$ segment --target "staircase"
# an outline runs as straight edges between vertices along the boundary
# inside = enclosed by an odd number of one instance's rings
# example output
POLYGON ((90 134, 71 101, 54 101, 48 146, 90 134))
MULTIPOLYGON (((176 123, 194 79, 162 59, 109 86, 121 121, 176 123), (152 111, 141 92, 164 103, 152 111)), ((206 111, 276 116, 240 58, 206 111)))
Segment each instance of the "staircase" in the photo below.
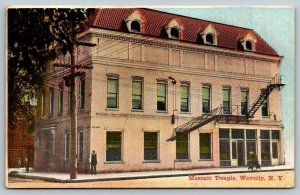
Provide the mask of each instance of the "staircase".
POLYGON ((190 121, 179 126, 175 128, 172 135, 167 141, 174 141, 176 138, 176 132, 184 132, 188 133, 199 128, 200 127, 205 125, 216 119, 218 117, 219 117, 222 111, 222 106, 219 107, 214 109, 213 109, 210 114, 206 114, 195 118, 190 121))
POLYGON ((250 107, 250 108, 247 114, 246 113, 247 118, 253 118, 256 112, 262 104, 268 97, 273 90, 278 87, 280 90, 284 85, 286 85, 281 83, 281 77, 280 75, 276 75, 272 80, 271 84, 267 85, 267 87, 262 89, 260 95, 258 97, 250 107))
MULTIPOLYGON (((176 132, 184 132, 188 133, 201 127, 209 123, 214 120, 218 121, 222 116, 231 116, 229 115, 223 115, 222 112, 223 109, 222 104, 221 106, 212 110, 210 114, 205 114, 201 116, 195 118, 175 128, 172 135, 167 141, 174 141, 176 138, 176 132)), ((262 104, 268 97, 273 90, 278 87, 280 91, 280 89, 286 84, 281 83, 282 80, 280 75, 275 75, 272 80, 270 84, 268 84, 266 88, 261 89, 261 93, 258 97, 250 107, 250 108, 246 115, 242 115, 246 118, 253 118, 256 112, 262 104)))

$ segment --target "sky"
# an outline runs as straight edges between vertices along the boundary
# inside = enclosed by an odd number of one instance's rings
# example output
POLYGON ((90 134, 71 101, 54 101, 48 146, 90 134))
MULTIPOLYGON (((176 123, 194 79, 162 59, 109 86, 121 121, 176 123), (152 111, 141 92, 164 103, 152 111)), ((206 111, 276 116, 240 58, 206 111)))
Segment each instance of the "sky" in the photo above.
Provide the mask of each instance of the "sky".
POLYGON ((290 7, 198 7, 194 8, 154 8, 158 10, 196 18, 233 25, 252 29, 256 31, 271 47, 275 49, 280 56, 284 56, 280 64, 280 74, 284 75, 283 81, 286 85, 281 91, 281 100, 282 116, 284 128, 284 141, 285 161, 287 165, 294 165, 294 138, 295 124, 294 120, 295 106, 295 47, 295 25, 294 8, 290 7))

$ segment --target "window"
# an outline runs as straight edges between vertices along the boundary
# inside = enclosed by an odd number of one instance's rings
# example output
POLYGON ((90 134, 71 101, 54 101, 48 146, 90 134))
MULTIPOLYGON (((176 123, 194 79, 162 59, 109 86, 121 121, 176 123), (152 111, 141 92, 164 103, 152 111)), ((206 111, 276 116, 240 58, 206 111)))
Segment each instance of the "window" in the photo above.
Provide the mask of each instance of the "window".
POLYGON ((134 78, 132 82, 132 109, 142 109, 142 98, 143 100, 142 94, 143 82, 142 78, 134 78))
POLYGON ((223 114, 230 114, 230 88, 223 88, 223 114))
POLYGON ((49 116, 53 116, 54 106, 54 88, 52 87, 50 87, 49 96, 50 94, 49 100, 50 102, 49 107, 50 105, 49 112, 49 116))
POLYGON ((78 136, 78 151, 79 155, 78 153, 78 158, 79 162, 83 162, 83 152, 84 142, 83 131, 79 131, 78 136))
POLYGON ((272 130, 271 134, 272 136, 272 158, 277 159, 278 159, 278 148, 280 136, 280 134, 278 130, 272 130))
POLYGON ((179 29, 177 27, 173 27, 172 29, 171 27, 171 38, 174 39, 179 39, 179 29))
POLYGON ((41 96, 41 117, 44 117, 45 115, 46 104, 45 99, 45 92, 43 89, 41 96))
POLYGON ((181 112, 189 112, 189 85, 181 85, 181 112))
POLYGON ((241 91, 241 115, 246 115, 248 112, 248 91, 241 91))
POLYGON ((271 165, 270 142, 270 130, 262 130, 260 131, 261 145, 261 161, 263 162, 261 162, 263 166, 266 166, 271 165))
POLYGON ((118 108, 118 77, 108 77, 107 82, 107 108, 118 108))
POLYGON ((262 110, 262 116, 264 117, 268 117, 269 116, 268 105, 268 98, 266 98, 263 102, 261 106, 262 110))
POLYGON ((219 129, 219 141, 220 159, 220 165, 223 166, 229 166, 231 165, 230 154, 230 150, 229 133, 229 129, 219 129))
POLYGON ((206 43, 209 44, 214 44, 214 36, 211 34, 207 34, 206 37, 206 43))
POLYGON ((79 86, 79 96, 80 94, 79 99, 79 109, 83 110, 85 106, 85 81, 83 78, 81 81, 80 79, 79 86))
POLYGON ((144 160, 158 160, 158 132, 144 132, 144 160))
POLYGON ((68 161, 69 160, 69 156, 70 150, 69 151, 70 138, 69 133, 66 133, 65 136, 65 160, 68 161))
POLYGON ((131 24, 131 32, 138 33, 142 32, 141 31, 141 26, 140 21, 139 23, 136 19, 135 21, 132 21, 131 24))
POLYGON ((248 129, 246 131, 246 143, 247 165, 250 163, 250 159, 251 153, 250 155, 251 151, 253 154, 257 154, 256 145, 256 130, 248 129))
POLYGON ((199 152, 200 150, 200 159, 211 159, 211 134, 209 133, 200 133, 199 141, 200 141, 199 145, 200 147, 199 152))
POLYGON ((188 151, 188 133, 182 132, 176 132, 176 159, 180 160, 184 159, 188 159, 189 158, 188 151))
POLYGON ((250 41, 246 41, 246 50, 248 50, 252 51, 252 43, 250 41))
POLYGON ((157 84, 157 110, 160 111, 166 111, 167 109, 167 105, 166 107, 167 101, 166 102, 167 94, 167 84, 164 82, 160 82, 158 83, 157 84))
POLYGON ((210 88, 208 87, 202 87, 202 110, 203 114, 207 114, 210 113, 210 88))
POLYGON ((244 139, 244 130, 242 129, 232 129, 232 139, 244 139))
POLYGON ((122 132, 107 132, 106 137, 106 161, 119 161, 123 160, 121 158, 122 151, 121 153, 122 145, 122 132))
POLYGON ((59 114, 62 114, 63 113, 64 101, 64 85, 65 84, 61 83, 59 85, 59 94, 58 101, 59 99, 58 104, 59 114))

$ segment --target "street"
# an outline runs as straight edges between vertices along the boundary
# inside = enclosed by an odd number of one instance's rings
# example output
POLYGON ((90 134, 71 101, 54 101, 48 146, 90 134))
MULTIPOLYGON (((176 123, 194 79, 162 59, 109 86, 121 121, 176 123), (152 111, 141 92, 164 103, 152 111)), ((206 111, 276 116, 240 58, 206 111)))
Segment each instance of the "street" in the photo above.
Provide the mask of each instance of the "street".
POLYGON ((263 172, 264 171, 242 173, 226 174, 202 175, 187 176, 175 177, 167 177, 147 179, 139 179, 115 181, 86 182, 76 183, 62 183, 48 182, 40 180, 23 179, 19 178, 9 177, 7 186, 11 188, 232 188, 240 187, 243 188, 289 188, 294 186, 294 170, 285 171, 263 172))

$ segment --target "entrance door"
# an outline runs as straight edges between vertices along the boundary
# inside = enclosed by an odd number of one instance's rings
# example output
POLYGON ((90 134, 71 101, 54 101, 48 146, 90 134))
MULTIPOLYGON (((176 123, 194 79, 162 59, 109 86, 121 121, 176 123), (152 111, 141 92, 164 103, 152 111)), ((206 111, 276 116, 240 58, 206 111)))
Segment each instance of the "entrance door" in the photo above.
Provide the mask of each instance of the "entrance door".
POLYGON ((232 166, 243 166, 244 164, 244 141, 242 140, 233 140, 232 143, 232 166))
POLYGON ((237 142, 237 150, 238 154, 237 156, 238 160, 237 158, 238 162, 238 166, 243 166, 244 164, 244 141, 241 140, 237 142))

